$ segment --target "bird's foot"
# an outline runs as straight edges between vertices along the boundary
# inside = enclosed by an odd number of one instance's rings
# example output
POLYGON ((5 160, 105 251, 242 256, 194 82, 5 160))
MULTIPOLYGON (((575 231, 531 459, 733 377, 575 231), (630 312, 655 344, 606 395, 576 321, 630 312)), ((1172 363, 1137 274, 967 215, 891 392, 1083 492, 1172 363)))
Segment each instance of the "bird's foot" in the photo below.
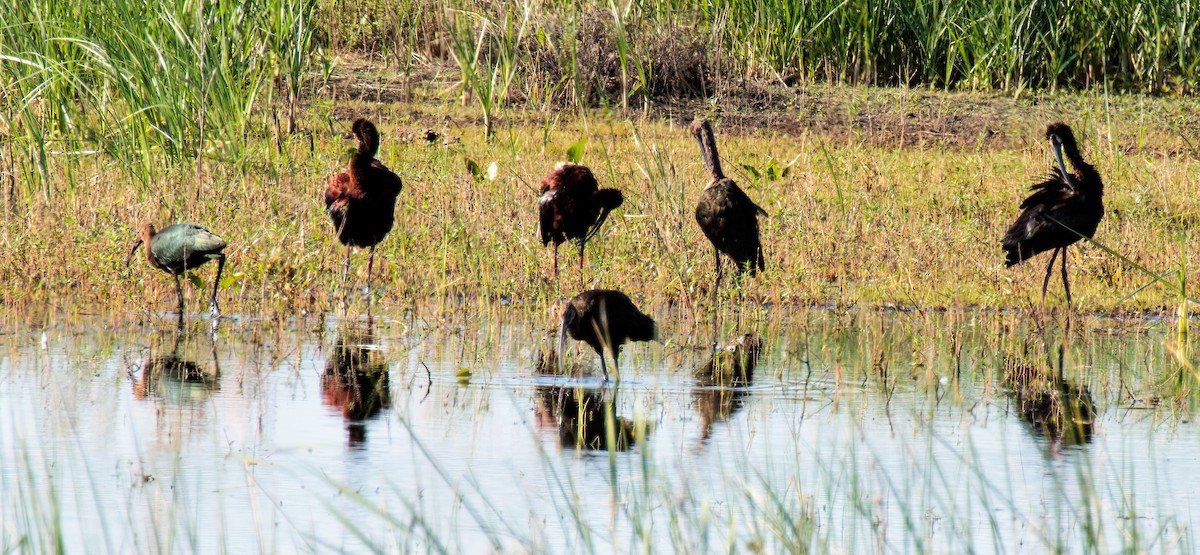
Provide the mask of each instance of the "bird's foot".
POLYGON ((219 305, 214 301, 210 303, 210 317, 214 320, 220 319, 220 312, 219 305))

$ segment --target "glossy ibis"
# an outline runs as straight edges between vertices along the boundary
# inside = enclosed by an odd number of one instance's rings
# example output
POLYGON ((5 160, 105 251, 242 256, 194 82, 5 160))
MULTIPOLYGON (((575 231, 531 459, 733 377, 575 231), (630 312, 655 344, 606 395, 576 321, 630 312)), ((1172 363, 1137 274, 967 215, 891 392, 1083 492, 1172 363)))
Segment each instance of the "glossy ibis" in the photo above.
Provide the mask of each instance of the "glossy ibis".
POLYGON ((1071 301, 1067 270, 1067 247, 1075 243, 1082 237, 1092 238, 1104 213, 1102 200, 1104 187, 1100 176, 1094 167, 1082 158, 1072 129, 1064 123, 1055 123, 1048 126, 1046 136, 1054 149, 1057 163, 1046 180, 1031 187, 1032 193, 1021 204, 1022 212, 1003 237, 1002 244, 1006 254, 1006 266, 1013 266, 1044 251, 1053 250, 1044 278, 1042 296, 1043 304, 1055 260, 1061 252, 1061 271, 1068 307, 1071 301), (1076 171, 1069 173, 1063 160, 1064 154, 1076 171))
POLYGON ((691 132, 699 143, 710 181, 703 191, 695 211, 696 220, 704 233, 713 245, 717 286, 721 277, 721 253, 728 256, 736 263, 739 273, 748 270, 752 275, 758 271, 765 269, 765 265, 757 216, 767 216, 766 212, 749 198, 737 184, 723 173, 711 124, 705 119, 696 119, 691 126, 691 132))
POLYGON ((368 265, 367 286, 369 290, 375 247, 393 227, 395 203, 403 185, 401 179, 375 158, 380 142, 380 137, 374 123, 360 118, 353 123, 351 130, 358 143, 358 147, 351 160, 347 169, 330 178, 325 194, 325 206, 330 216, 339 240, 346 248, 346 257, 343 274, 343 281, 348 277, 351 247, 368 248, 370 252, 368 265))
POLYGON ((586 342, 601 358, 604 380, 609 380, 604 354, 610 353, 614 363, 614 372, 619 380, 619 357, 621 345, 628 341, 648 341, 657 339, 657 328, 653 319, 641 312, 624 293, 612 290, 587 290, 577 295, 568 302, 562 313, 558 351, 562 353, 567 333, 573 339, 586 342))
POLYGON ((611 211, 623 203, 623 195, 619 190, 610 188, 600 189, 593 173, 587 166, 567 163, 561 166, 546 176, 540 184, 539 218, 538 230, 543 246, 554 242, 554 276, 558 276, 558 246, 569 239, 578 243, 580 254, 580 269, 582 274, 584 259, 584 250, 586 242, 597 233, 611 211))
POLYGON ((184 309, 184 297, 180 277, 187 271, 198 267, 214 259, 218 261, 218 269, 213 284, 210 306, 211 316, 216 319, 220 314, 217 298, 217 291, 226 256, 222 252, 227 243, 212 232, 195 224, 185 223, 172 224, 157 232, 152 223, 147 222, 140 226, 136 240, 127 257, 126 265, 128 265, 137 249, 145 242, 147 260, 153 266, 171 274, 175 277, 179 303, 179 312, 181 320, 184 309))

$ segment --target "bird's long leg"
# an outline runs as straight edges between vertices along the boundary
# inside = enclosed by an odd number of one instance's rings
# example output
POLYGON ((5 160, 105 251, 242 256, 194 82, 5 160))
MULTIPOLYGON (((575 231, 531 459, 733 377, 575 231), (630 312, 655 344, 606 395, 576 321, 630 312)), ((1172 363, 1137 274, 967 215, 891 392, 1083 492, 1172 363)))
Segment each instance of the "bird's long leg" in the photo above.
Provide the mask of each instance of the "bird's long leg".
POLYGON ((719 288, 719 284, 721 279, 722 270, 721 265, 721 259, 719 250, 714 245, 715 278, 713 293, 714 304, 717 298, 717 292, 719 288))
POLYGON ((346 247, 346 254, 343 271, 343 287, 347 283, 350 261, 350 254, 351 248, 348 244, 346 247))
POLYGON ((553 249, 553 261, 554 277, 556 281, 558 277, 558 243, 555 243, 553 249))
POLYGON ((1046 268, 1046 271, 1044 279, 1041 304, 1044 305, 1045 298, 1048 287, 1048 283, 1052 272, 1053 266, 1059 252, 1059 248, 1055 248, 1052 253, 1051 258, 1046 268))
POLYGON ((603 377, 603 382, 607 383, 609 379, 605 358, 605 354, 602 348, 601 355, 601 361, 603 377))
POLYGON ((224 254, 217 254, 218 268, 214 282, 210 302, 210 314, 213 319, 216 319, 220 317, 220 311, 217 299, 217 294, 224 265, 226 258, 224 254))
POLYGON ((1067 312, 1070 313, 1071 299, 1071 295, 1069 285, 1067 265, 1067 260, 1068 256, 1066 247, 1062 247, 1061 274, 1064 286, 1067 303, 1067 312))
POLYGON ((175 280, 178 298, 178 312, 182 318, 184 311, 184 295, 181 282, 180 276, 176 275, 175 280))
POLYGON ((375 250, 375 246, 371 246, 369 249, 369 254, 368 271, 365 292, 369 294, 370 291, 371 277, 373 265, 373 257, 375 250))
POLYGON ((585 281, 583 276, 584 264, 584 256, 585 242, 581 241, 579 247, 579 252, 580 256, 579 260, 580 280, 581 289, 585 281))

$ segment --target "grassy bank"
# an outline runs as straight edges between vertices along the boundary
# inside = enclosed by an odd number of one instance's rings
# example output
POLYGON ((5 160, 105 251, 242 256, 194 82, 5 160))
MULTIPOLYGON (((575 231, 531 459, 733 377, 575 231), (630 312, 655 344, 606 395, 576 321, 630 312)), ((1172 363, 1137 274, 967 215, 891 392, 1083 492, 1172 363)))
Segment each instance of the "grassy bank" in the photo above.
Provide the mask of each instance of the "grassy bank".
MULTIPOLYGON (((818 84, 814 82, 912 82, 887 77, 883 67, 912 67, 912 50, 889 47, 839 60, 827 57, 846 46, 806 35, 804 51, 779 53, 742 35, 760 32, 777 46, 793 43, 770 21, 746 22, 751 10, 784 17, 756 3, 623 4, 322 3, 257 0, 173 4, 144 11, 104 1, 78 15, 50 0, 0 8, 3 97, 0 131, 0 181, 4 202, 0 275, 6 306, 59 309, 79 303, 121 310, 170 308, 171 281, 138 260, 131 270, 121 264, 138 221, 202 223, 229 240, 230 264, 222 287, 227 310, 261 314, 327 309, 339 303, 341 257, 319 199, 327 178, 345 164, 350 146, 343 137, 355 116, 373 117, 385 136, 380 158, 407 181, 398 206, 398 225, 376 257, 384 304, 399 305, 456 295, 537 305, 590 286, 619 287, 645 302, 680 303, 693 312, 709 302, 713 259, 691 216, 704 173, 696 147, 684 128, 698 114, 714 118, 725 165, 771 216, 764 223, 769 271, 723 294, 780 305, 839 304, 1010 308, 1037 304, 1040 267, 1003 268, 996 244, 1029 184, 1047 172, 1050 158, 1040 134, 1049 121, 1069 121, 1106 178, 1108 213, 1095 239, 1113 250, 1087 246, 1072 257, 1077 305, 1085 310, 1174 310, 1185 296, 1194 253, 1196 116, 1188 98, 1108 94, 1108 90, 1160 90, 1164 82, 1186 82, 1190 11, 1123 28, 1133 35, 1112 38, 1115 21, 1063 19, 1080 38, 1045 23, 1056 14, 1031 11, 1033 44, 1084 44, 1082 54, 1045 57, 1017 48, 1013 60, 1072 60, 1035 82, 1045 90, 1077 81, 1090 51, 1115 40, 1132 49, 1153 42, 1174 61, 1142 57, 1157 76, 1126 71, 1132 85, 1102 79, 1084 93, 1032 93, 1026 81, 1046 72, 1013 65, 1017 79, 961 76, 915 81, 958 88, 999 87, 1004 93, 818 84), (592 246, 583 276, 569 247, 562 251, 562 280, 549 280, 549 253, 534 240, 537 183, 569 149, 584 140, 583 159, 606 185, 623 189, 627 202, 592 246), (692 54, 641 33, 688 42, 692 54), (429 144, 419 138, 428 127, 446 138, 429 144)), ((844 38, 874 36, 886 18, 854 23, 863 6, 845 3, 794 16, 803 28, 844 38)), ((982 7, 964 4, 942 19, 976 17, 982 7)), ((881 44, 914 34, 890 24, 881 44)), ((993 36, 956 38, 955 53, 993 36)), ((356 283, 364 281, 362 255, 355 254, 356 283)), ((1107 75, 1111 65, 1096 63, 1087 75, 1107 75)), ((898 14, 901 7, 888 5, 872 15, 898 14)))
MULTIPOLYGON (((430 101, 381 103, 341 98, 318 101, 306 109, 300 133, 279 137, 260 125, 250 125, 238 165, 210 161, 198 178, 192 166, 165 171, 152 183, 139 187, 136 174, 105 156, 51 156, 51 190, 24 193, 3 219, 4 255, 0 263, 7 306, 99 304, 115 308, 170 309, 171 281, 138 258, 130 270, 122 264, 137 221, 195 221, 228 239, 230 259, 223 295, 228 310, 261 313, 319 310, 337 304, 342 252, 319 201, 327 177, 346 162, 350 145, 342 136, 356 113, 375 118, 385 139, 379 158, 404 178, 396 229, 380 247, 375 265, 386 304, 403 304, 446 294, 540 303, 592 286, 620 288, 647 302, 681 302, 693 308, 707 303, 712 276, 711 250, 691 216, 704 173, 697 147, 684 128, 692 114, 704 114, 705 104, 678 107, 677 118, 510 111, 497 127, 497 140, 487 143, 472 109, 430 101), (550 281, 550 253, 535 240, 537 184, 573 143, 587 138, 583 162, 595 168, 603 184, 621 188, 628 199, 590 249, 583 277, 572 248, 562 249, 562 279, 550 281), (429 144, 419 136, 430 127, 446 138, 429 144), (467 170, 469 160, 484 169, 478 176, 467 170)), ((1197 207, 1196 165, 1186 128, 1175 123, 1187 114, 1185 104, 1139 97, 1051 96, 1032 102, 989 95, 838 87, 816 88, 782 103, 792 108, 765 113, 735 106, 712 109, 722 155, 737 181, 771 214, 764 222, 768 270, 723 295, 783 304, 1028 307, 1038 303, 1041 262, 1005 270, 997 242, 1030 183, 1047 172, 1052 158, 1041 136, 1043 123, 1060 118, 1075 124, 1087 157, 1095 161, 1106 180, 1108 211, 1095 239, 1150 270, 1188 274, 1197 254, 1191 235, 1197 207), (871 124, 891 120, 905 122, 897 127, 871 124)), ((1083 310, 1175 309, 1179 285, 1157 284, 1129 297, 1151 279, 1130 263, 1087 245, 1072 254, 1075 300, 1083 310)), ((358 284, 365 278, 365 256, 356 252, 352 267, 358 284)), ((1061 305, 1061 289, 1055 283, 1050 301, 1061 305)))

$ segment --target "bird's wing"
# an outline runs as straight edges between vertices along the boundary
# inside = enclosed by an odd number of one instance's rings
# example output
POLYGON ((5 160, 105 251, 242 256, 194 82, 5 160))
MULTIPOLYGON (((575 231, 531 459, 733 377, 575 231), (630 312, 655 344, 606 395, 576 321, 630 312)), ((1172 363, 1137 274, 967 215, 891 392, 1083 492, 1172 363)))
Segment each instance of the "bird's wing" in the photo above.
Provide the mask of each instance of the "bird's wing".
POLYGON ((400 177, 385 166, 379 160, 375 159, 372 162, 372 168, 378 179, 378 183, 382 184, 382 189, 393 195, 397 195, 402 191, 403 183, 400 177))
POLYGON ((1038 206, 1049 207, 1060 204, 1067 198, 1074 195, 1073 189, 1069 188, 1058 169, 1054 168, 1047 179, 1030 187, 1031 194, 1019 205, 1023 210, 1038 206))
POLYGON ((1044 181, 1031 186, 1032 193, 1021 203, 1022 212, 1006 233, 1002 241, 1006 248, 1015 248, 1021 243, 1032 240, 1047 233, 1060 232, 1061 226, 1052 220, 1064 221, 1067 206, 1076 194, 1061 178, 1060 173, 1056 170, 1044 181))
POLYGON ((735 206, 744 207, 744 210, 754 215, 759 215, 767 217, 768 213, 758 205, 736 184, 732 184, 730 191, 731 200, 735 206))
POLYGON ((325 192, 325 205, 327 210, 339 208, 346 202, 346 194, 350 184, 350 175, 346 172, 340 172, 330 178, 328 185, 325 192))
POLYGON ((228 246, 225 241, 215 234, 201 227, 196 233, 192 235, 192 244, 195 251, 212 252, 216 252, 228 246))

